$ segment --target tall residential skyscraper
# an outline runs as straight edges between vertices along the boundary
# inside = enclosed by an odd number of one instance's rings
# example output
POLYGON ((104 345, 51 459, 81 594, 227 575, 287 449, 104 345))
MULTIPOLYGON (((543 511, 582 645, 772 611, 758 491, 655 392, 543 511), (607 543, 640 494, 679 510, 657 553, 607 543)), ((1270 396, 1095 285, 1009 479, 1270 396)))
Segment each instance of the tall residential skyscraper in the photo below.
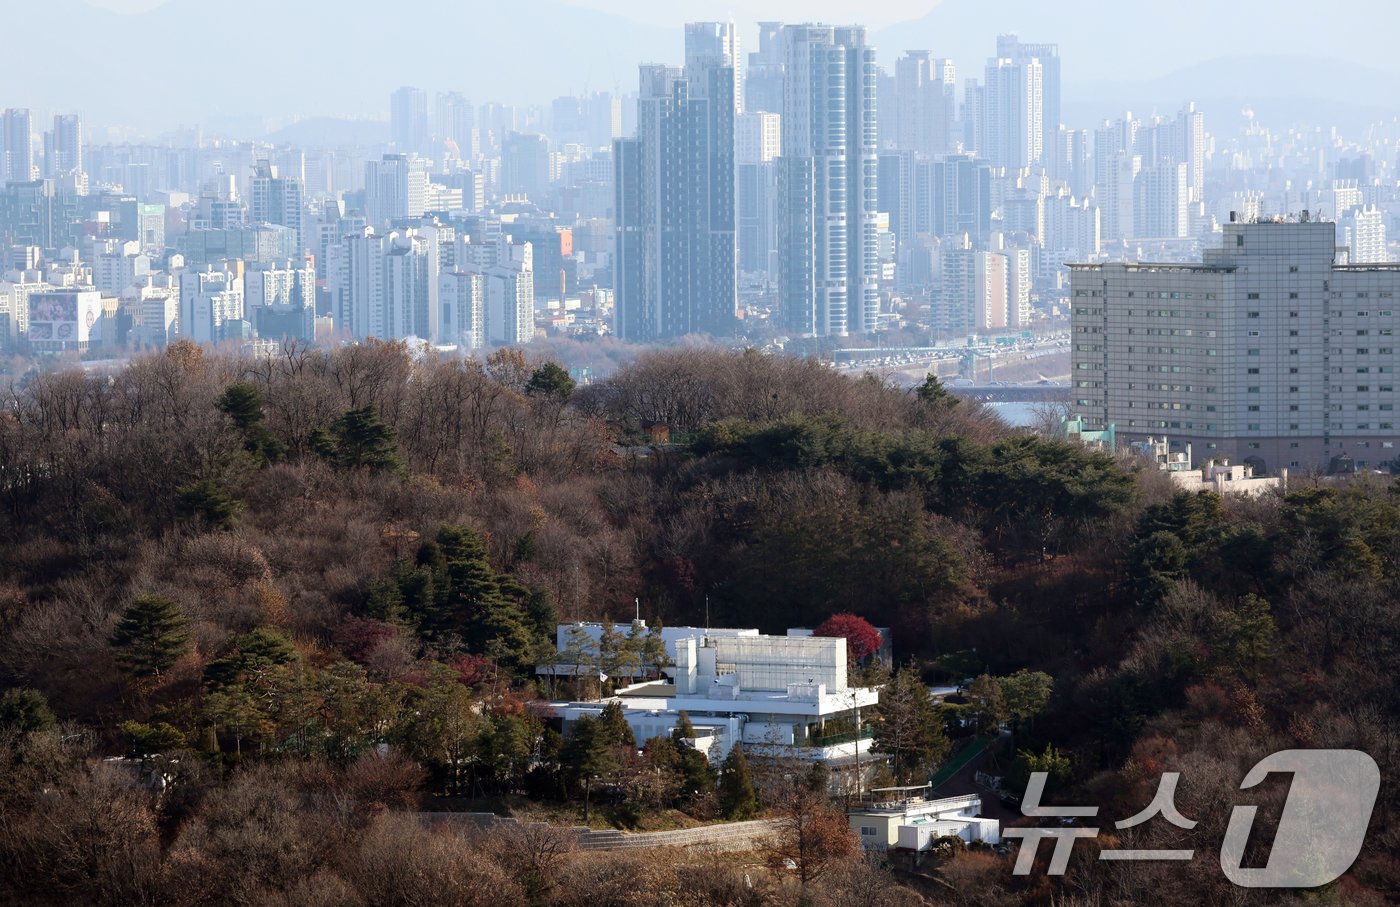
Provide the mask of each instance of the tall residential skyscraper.
POLYGON ((549 143, 547 138, 540 134, 511 132, 503 141, 501 160, 501 189, 505 195, 523 195, 537 203, 542 203, 549 184, 549 143))
POLYGON ((390 136, 396 150, 400 153, 424 153, 428 152, 429 134, 426 91, 405 85, 392 93, 390 100, 390 136))
POLYGON ((452 142, 456 147, 457 156, 463 160, 472 161, 480 151, 479 135, 477 130, 475 109, 465 96, 458 92, 438 93, 436 100, 436 117, 435 130, 438 141, 442 143, 452 142))
POLYGON ((421 217, 425 211, 428 179, 422 160, 404 154, 385 154, 380 161, 365 161, 365 213, 371 225, 382 225, 397 220, 421 217))
POLYGON ((950 60, 933 59, 929 51, 909 51, 896 64, 895 78, 897 111, 895 135, 884 138, 893 138, 896 150, 910 151, 929 156, 948 153, 954 148, 953 129, 955 106, 955 68, 950 60))
POLYGON ((735 185, 736 48, 733 24, 693 23, 686 26, 686 65, 682 68, 651 65, 641 67, 637 136, 615 143, 617 235, 617 334, 627 340, 648 340, 697 333, 728 335, 733 331, 737 299, 735 185))
POLYGON ((781 153, 781 115, 773 112, 751 112, 740 114, 736 121, 736 225, 738 240, 739 270, 747 272, 771 273, 776 271, 777 231, 777 159, 781 153))
POLYGON ((1050 154, 1061 124, 1061 75, 1058 45, 1049 43, 1023 43, 1014 35, 1000 35, 997 40, 997 59, 1008 59, 1023 66, 1033 59, 1039 63, 1041 74, 1041 91, 1040 130, 1046 154, 1046 163, 1053 177, 1064 178, 1065 174, 1060 172, 1062 162, 1058 153, 1050 154))
POLYGON ((758 23, 759 29, 758 50, 749 55, 742 96, 744 111, 781 113, 783 101, 783 85, 785 66, 780 36, 783 24, 769 21, 758 23))
POLYGON ((53 130, 47 137, 46 159, 47 173, 50 178, 59 179, 70 174, 81 174, 83 170, 83 133, 81 117, 76 114, 55 116, 53 130))
POLYGON ((1203 113, 1196 109, 1195 103, 1191 102, 1179 112, 1177 129, 1182 148, 1180 160, 1187 165, 1187 181, 1191 203, 1203 201, 1206 138, 1203 113))
POLYGON ((295 229, 298 254, 307 249, 303 233, 304 199, 302 182, 296 179, 279 176, 279 170, 264 159, 255 164, 250 196, 250 216, 253 223, 267 223, 281 225, 295 229))
POLYGON ((412 337, 433 341, 438 340, 439 314, 430 301, 436 296, 439 273, 438 256, 427 238, 412 231, 391 231, 377 234, 372 227, 348 235, 328 249, 328 283, 336 326, 356 338, 377 337, 386 339, 412 337))
POLYGON ((0 126, 0 166, 0 182, 26 182, 34 179, 34 163, 32 121, 30 111, 24 108, 12 108, 4 111, 0 126))
POLYGON ((1180 238, 1188 235, 1190 227, 1188 201, 1187 164, 1169 162, 1145 168, 1137 174, 1134 184, 1134 226, 1132 235, 1136 238, 1180 238))
POLYGON ((782 316, 790 330, 805 336, 841 336, 875 330, 879 309, 877 228, 878 188, 878 131, 875 106, 877 71, 874 48, 867 45, 865 29, 804 24, 783 27, 781 34, 785 63, 782 153, 780 160, 780 303, 782 316))
POLYGON ((1022 59, 998 58, 987 61, 981 101, 981 134, 978 141, 978 153, 989 160, 993 166, 1019 169, 1043 164, 1044 154, 1043 67, 1037 58, 1022 59))

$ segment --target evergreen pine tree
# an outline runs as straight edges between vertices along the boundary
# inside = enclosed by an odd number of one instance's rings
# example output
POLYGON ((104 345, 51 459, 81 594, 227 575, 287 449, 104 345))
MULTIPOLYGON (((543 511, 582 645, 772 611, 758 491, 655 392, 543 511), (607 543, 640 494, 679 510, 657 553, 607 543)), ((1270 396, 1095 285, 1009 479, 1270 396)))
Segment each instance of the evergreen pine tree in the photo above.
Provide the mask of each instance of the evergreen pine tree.
POLYGON ((117 652, 117 661, 122 668, 135 677, 158 676, 173 665, 185 651, 188 641, 187 621, 176 602, 163 596, 144 595, 136 598, 123 614, 114 631, 111 641, 117 652))
POLYGON ((682 710, 679 714, 676 726, 672 729, 672 738, 678 743, 695 738, 695 730, 687 711, 682 710))
POLYGON ((757 812, 758 805, 749 767, 742 745, 735 743, 722 765, 718 791, 720 809, 725 817, 732 821, 740 821, 752 818, 757 812))
POLYGON ((439 594, 437 601, 445 624, 459 633, 471 651, 485 654, 503 666, 514 669, 525 668, 533 647, 522 607, 502 594, 499 581, 488 560, 485 548, 479 535, 469 528, 448 526, 439 531, 437 539, 446 567, 446 584, 439 594))
POLYGON ((347 411, 331 423, 329 430, 318 430, 312 434, 311 443, 313 450, 338 467, 349 470, 365 468, 372 472, 398 472, 404 467, 397 448, 394 430, 382 421, 371 406, 347 411))

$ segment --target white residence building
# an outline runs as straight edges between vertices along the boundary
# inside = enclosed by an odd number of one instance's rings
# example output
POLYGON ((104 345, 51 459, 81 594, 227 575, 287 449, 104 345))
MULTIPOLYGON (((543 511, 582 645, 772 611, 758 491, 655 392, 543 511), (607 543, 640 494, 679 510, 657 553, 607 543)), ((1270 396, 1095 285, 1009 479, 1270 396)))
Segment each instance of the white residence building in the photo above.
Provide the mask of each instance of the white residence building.
POLYGON ((927 787, 897 787, 872 790, 868 798, 848 811, 850 826, 867 850, 885 850, 896 848, 918 851, 928 850, 933 842, 945 837, 956 837, 968 843, 980 841, 989 844, 1000 843, 1000 826, 998 820, 980 816, 982 805, 980 795, 975 794, 931 800, 926 798, 927 787))
MULTIPOLYGON (((670 628, 660 631, 670 664, 660 667, 661 678, 621 687, 612 697, 589 701, 550 703, 552 713, 563 720, 564 730, 580 717, 597 717, 610 702, 618 701, 638 743, 671 732, 684 711, 697 732, 692 742, 713 761, 722 760, 737 742, 754 752, 778 754, 838 764, 856 760, 871 750, 867 732, 856 733, 860 711, 878 703, 878 690, 849 685, 846 640, 806 635, 768 636, 755 630, 670 628)), ((582 632, 601 639, 602 627, 588 624, 559 627, 560 656, 577 651, 582 632)), ((594 672, 596 663, 585 657, 583 662, 540 667, 539 672, 563 675, 594 672)))

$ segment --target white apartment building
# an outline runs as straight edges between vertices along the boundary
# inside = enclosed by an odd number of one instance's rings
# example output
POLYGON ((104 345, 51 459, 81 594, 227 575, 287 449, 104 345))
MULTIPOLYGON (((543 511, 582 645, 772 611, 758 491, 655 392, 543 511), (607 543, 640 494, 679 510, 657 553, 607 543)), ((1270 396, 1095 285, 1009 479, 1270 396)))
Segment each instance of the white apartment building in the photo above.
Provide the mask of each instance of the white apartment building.
POLYGON ((178 336, 180 296, 179 283, 172 275, 161 272, 152 272, 128 287, 122 294, 122 307, 130 313, 132 328, 131 344, 137 347, 148 346, 163 347, 178 336))
POLYGON ((438 283, 438 296, 441 315, 440 330, 440 342, 454 345, 466 350, 479 349, 485 345, 485 279, 481 273, 455 269, 441 273, 438 283))
POLYGON ((141 243, 134 241, 123 242, 119 240, 109 239, 94 241, 91 255, 92 273, 94 285, 99 291, 111 295, 119 295, 151 271, 151 259, 142 251, 141 243))
POLYGON ((1348 264, 1372 264, 1389 262, 1384 212, 1372 205, 1353 209, 1342 218, 1339 225, 1342 230, 1342 242, 1349 250, 1348 264))
POLYGON ((245 312, 241 262, 224 262, 220 266, 208 265, 204 271, 185 271, 179 278, 180 296, 178 330, 180 337, 199 343, 216 343, 228 339, 240 339, 244 336, 245 312))
POLYGON ((342 242, 328 247, 327 275, 335 324, 357 339, 372 337, 391 339, 412 337, 436 342, 438 315, 432 304, 438 281, 438 256, 428 239, 411 230, 376 233, 373 227, 366 227, 343 238, 342 242))
POLYGON ((1206 250, 1201 265, 1122 263, 1073 266, 1071 279, 1073 408, 1094 429, 1113 424, 1124 441, 1139 441, 1169 431, 1174 445, 1192 444, 1197 457, 1249 465, 1255 475, 1275 475, 1282 469, 1377 468, 1395 459, 1397 442, 1396 339, 1400 265, 1338 265, 1334 224, 1301 218, 1296 222, 1227 223, 1221 247, 1206 250))

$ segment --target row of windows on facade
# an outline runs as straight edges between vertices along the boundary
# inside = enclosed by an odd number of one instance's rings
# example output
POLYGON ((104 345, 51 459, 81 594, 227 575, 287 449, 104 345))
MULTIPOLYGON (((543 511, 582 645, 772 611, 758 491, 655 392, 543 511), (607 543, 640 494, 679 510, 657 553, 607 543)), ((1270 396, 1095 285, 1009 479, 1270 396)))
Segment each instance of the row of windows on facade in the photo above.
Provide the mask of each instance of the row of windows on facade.
MULTIPOLYGON (((1149 366, 1142 368, 1129 364, 1124 367, 1127 372, 1192 373, 1196 370, 1190 366, 1149 366)), ((1390 374, 1394 372, 1394 366, 1354 366, 1354 374, 1390 374)), ((1075 370, 1100 371, 1107 370, 1103 363, 1080 362, 1075 364, 1075 370)), ((1348 366, 1336 366, 1331 369, 1331 374, 1346 374, 1348 366)), ((1299 367, 1290 367, 1288 374, 1301 374, 1299 367)), ((1206 368, 1203 373, 1216 374, 1217 370, 1213 368, 1206 368)), ((1297 350, 1291 350, 1290 355, 1298 355, 1297 350)), ((1158 351, 1165 353, 1167 348, 1157 348, 1158 351)), ((1143 353, 1151 352, 1151 348, 1144 348, 1143 353)), ((1248 355, 1259 355, 1254 350, 1248 355)), ((1178 352, 1173 348, 1172 353, 1178 352)), ((1387 351, 1390 348, 1381 348, 1387 351)))
MULTIPOLYGON (((1214 431, 1218 428, 1216 423, 1197 424, 1192 422, 1186 422, 1162 420, 1150 420, 1142 423, 1137 420, 1128 420, 1127 424, 1129 428, 1168 428, 1193 430, 1198 428, 1207 431, 1214 431)), ((1374 424, 1370 423, 1355 423, 1355 430, 1365 431, 1374 430, 1394 430, 1394 422, 1379 422, 1374 424)), ((1247 423, 1245 431, 1263 431, 1261 423, 1247 423)), ((1289 431, 1301 431, 1301 423, 1289 423, 1289 431)), ((1096 401, 1078 400, 1079 405, 1096 405, 1096 401)), ((1259 449, 1259 443, 1248 443, 1249 449, 1259 449)), ((1393 446, 1393 442, 1381 442, 1383 447, 1389 448, 1393 446)), ((1333 430, 1347 430, 1345 426, 1333 426, 1333 430)), ((1299 447, 1298 442, 1290 442, 1291 449, 1299 447)), ((1358 446, 1365 446, 1370 442, 1360 442, 1358 446)))

